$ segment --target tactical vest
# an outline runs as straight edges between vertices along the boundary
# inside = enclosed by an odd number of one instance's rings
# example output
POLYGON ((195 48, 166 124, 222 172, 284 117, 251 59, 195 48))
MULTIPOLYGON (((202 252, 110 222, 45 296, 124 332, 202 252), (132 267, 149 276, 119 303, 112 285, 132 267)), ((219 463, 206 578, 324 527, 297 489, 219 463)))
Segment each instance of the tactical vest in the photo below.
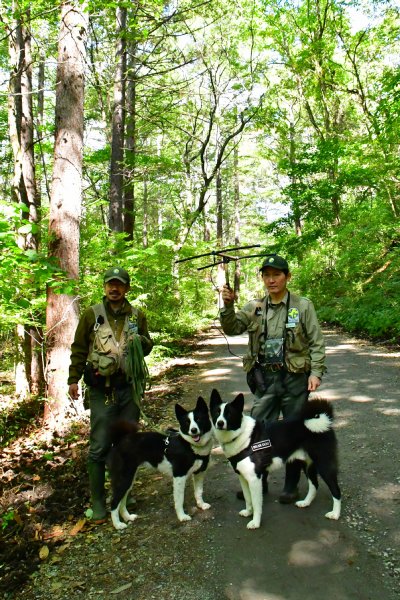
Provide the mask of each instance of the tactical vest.
POLYGON ((108 320, 107 314, 103 302, 92 306, 95 315, 94 336, 94 340, 89 352, 87 361, 92 364, 95 370, 101 375, 105 377, 109 377, 119 371, 126 373, 126 360, 128 349, 128 345, 132 335, 138 333, 138 329, 137 318, 138 314, 136 309, 132 307, 132 314, 126 316, 122 331, 119 340, 117 341, 113 330, 108 320))
MULTIPOLYGON (((307 333, 301 318, 302 314, 301 305, 304 300, 296 294, 290 293, 290 309, 295 308, 298 312, 300 318, 298 324, 292 329, 286 329, 285 352, 285 364, 289 372, 305 372, 309 370, 311 366, 309 351, 308 346, 307 333)), ((247 329, 249 337, 248 353, 243 356, 243 368, 247 372, 252 368, 257 361, 263 343, 263 327, 266 316, 267 305, 266 307, 267 297, 249 302, 246 306, 249 308, 247 312, 251 322, 247 329)))

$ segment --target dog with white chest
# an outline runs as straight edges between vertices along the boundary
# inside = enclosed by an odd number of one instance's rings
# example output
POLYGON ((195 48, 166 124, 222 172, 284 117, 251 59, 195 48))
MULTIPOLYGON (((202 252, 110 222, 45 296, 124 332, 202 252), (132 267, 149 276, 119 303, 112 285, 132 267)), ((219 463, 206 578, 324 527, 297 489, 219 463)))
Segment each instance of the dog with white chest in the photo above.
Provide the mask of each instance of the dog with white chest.
POLYGON ((187 479, 193 475, 194 493, 197 506, 204 511, 211 507, 203 499, 203 481, 208 466, 213 441, 212 428, 207 405, 203 398, 199 396, 195 409, 187 410, 177 403, 175 406, 175 412, 179 425, 179 431, 172 430, 169 435, 156 432, 140 432, 137 423, 122 421, 115 423, 110 430, 113 444, 109 460, 112 491, 111 512, 112 523, 117 530, 126 529, 127 523, 136 520, 137 515, 129 513, 127 509, 127 499, 139 467, 143 465, 152 467, 160 472, 172 477, 174 504, 178 520, 182 522, 192 519, 184 510, 184 498, 187 479))
POLYGON ((332 428, 333 412, 331 404, 323 400, 311 400, 306 403, 300 414, 281 420, 264 423, 260 423, 250 416, 244 414, 244 395, 239 393, 232 402, 223 402, 219 393, 214 389, 211 394, 210 405, 211 418, 214 434, 221 446, 223 452, 239 476, 246 506, 239 514, 244 517, 253 517, 247 526, 248 530, 259 528, 261 523, 263 498, 262 489, 262 476, 265 471, 271 471, 293 460, 302 460, 308 481, 308 493, 303 500, 296 502, 297 507, 304 508, 310 505, 315 498, 318 486, 318 474, 325 481, 332 495, 333 507, 325 516, 329 519, 339 520, 341 509, 341 494, 337 478, 338 469, 336 436, 332 428))

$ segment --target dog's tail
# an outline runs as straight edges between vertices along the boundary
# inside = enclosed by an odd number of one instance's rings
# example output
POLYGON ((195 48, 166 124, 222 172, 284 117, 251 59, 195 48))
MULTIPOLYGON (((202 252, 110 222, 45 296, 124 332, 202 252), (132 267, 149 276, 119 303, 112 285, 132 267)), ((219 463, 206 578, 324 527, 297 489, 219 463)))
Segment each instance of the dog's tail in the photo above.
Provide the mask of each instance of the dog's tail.
POLYGON ((119 444, 122 439, 127 436, 133 436, 141 429, 138 423, 134 421, 121 420, 117 420, 110 425, 109 432, 111 442, 114 446, 119 444))
POLYGON ((332 428, 333 419, 334 417, 332 404, 325 400, 319 399, 313 399, 306 403, 302 411, 302 417, 305 425, 312 433, 324 433, 328 431, 332 428))

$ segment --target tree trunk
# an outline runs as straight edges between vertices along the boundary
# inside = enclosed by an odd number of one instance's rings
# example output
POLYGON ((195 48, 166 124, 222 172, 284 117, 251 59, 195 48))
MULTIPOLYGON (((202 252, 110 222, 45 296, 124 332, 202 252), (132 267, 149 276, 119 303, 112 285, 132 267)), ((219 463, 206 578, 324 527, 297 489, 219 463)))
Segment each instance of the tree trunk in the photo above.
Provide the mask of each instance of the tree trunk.
MULTIPOLYGON (((29 329, 31 365, 30 372, 30 386, 32 395, 37 396, 43 395, 44 391, 44 341, 43 330, 41 326, 31 326, 29 329)), ((44 97, 45 75, 45 58, 44 53, 41 53, 38 66, 37 83, 38 92, 37 96, 36 117, 36 136, 39 140, 39 148, 41 138, 44 119, 44 97)), ((38 223, 41 219, 41 181, 37 179, 36 191, 38 223)), ((42 321, 42 314, 36 315, 38 323, 42 321)), ((38 230, 38 237, 37 242, 39 248, 40 245, 40 230, 38 230)))
MULTIPOLYGON (((295 133, 295 126, 293 122, 290 122, 289 127, 290 144, 289 149, 289 156, 291 171, 293 173, 295 173, 296 148, 295 133)), ((295 232, 297 236, 302 236, 302 226, 301 215, 297 198, 292 203, 292 209, 294 220, 295 232)), ((295 175, 290 175, 290 181, 293 186, 297 183, 297 179, 295 175)))
MULTIPOLYGON (((31 39, 30 30, 24 25, 23 17, 29 22, 30 13, 28 9, 26 15, 21 15, 19 20, 14 23, 9 35, 10 60, 13 68, 10 78, 9 113, 9 121, 10 135, 14 157, 13 197, 21 206, 21 216, 32 224, 32 229, 26 233, 18 235, 18 244, 21 249, 37 251, 39 246, 38 224, 39 220, 39 197, 37 191, 35 172, 33 112, 32 99, 32 72, 31 39)), ((33 326, 29 325, 24 326, 18 325, 16 329, 16 363, 15 367, 16 393, 19 398, 27 398, 31 389, 32 376, 31 361, 32 356, 31 343, 33 326)), ((37 370, 35 365, 35 376, 37 370)))
POLYGON ((123 228, 129 240, 133 240, 133 235, 135 223, 135 173, 136 151, 136 90, 135 67, 135 58, 136 46, 131 44, 129 55, 127 90, 126 141, 126 145, 125 186, 123 228))
POLYGON ((207 204, 206 203, 203 209, 203 241, 208 242, 212 241, 211 240, 211 231, 209 215, 209 205, 207 204))
POLYGON ((218 170, 216 178, 216 214, 217 218, 216 229, 217 243, 219 247, 223 247, 223 211, 222 188, 222 183, 220 171, 218 170))
POLYGON ((116 14, 116 38, 117 42, 116 51, 116 70, 114 84, 114 97, 112 121, 111 159, 110 166, 110 196, 109 219, 109 226, 112 231, 119 232, 123 232, 123 183, 124 135, 125 96, 126 58, 126 17, 127 13, 126 9, 117 5, 116 14))
POLYGON ((148 223, 149 219, 148 212, 148 191, 147 178, 145 174, 145 178, 143 182, 143 229, 142 234, 143 244, 143 248, 148 248, 148 223))
MULTIPOLYGON (((53 175, 50 207, 49 230, 49 256, 56 261, 68 280, 77 280, 79 268, 79 225, 81 209, 84 86, 85 46, 87 28, 86 17, 82 10, 82 5, 76 1, 66 3, 62 5, 57 69, 56 122, 53 175)), ((47 402, 45 408, 45 423, 52 428, 58 425, 62 426, 63 419, 72 409, 66 394, 70 348, 78 320, 78 306, 77 297, 66 293, 57 293, 56 280, 47 289, 46 335, 47 339, 47 402)))
MULTIPOLYGON (((238 247, 240 244, 240 231, 241 227, 240 214, 240 195, 239 172, 239 161, 238 146, 236 145, 234 149, 234 218, 235 236, 234 245, 238 247)), ((234 284, 233 289, 234 289, 236 300, 239 296, 240 290, 240 276, 241 274, 240 261, 235 261, 234 284)))
MULTIPOLYGON (((222 183, 220 171, 218 169, 216 176, 216 213, 217 219, 216 228, 217 244, 218 248, 222 248, 223 244, 223 217, 222 194, 222 183)), ((220 290, 224 284, 230 284, 229 277, 229 263, 222 263, 217 265, 217 286, 220 290)), ((221 293, 219 293, 219 297, 218 308, 222 308, 223 304, 221 293)))

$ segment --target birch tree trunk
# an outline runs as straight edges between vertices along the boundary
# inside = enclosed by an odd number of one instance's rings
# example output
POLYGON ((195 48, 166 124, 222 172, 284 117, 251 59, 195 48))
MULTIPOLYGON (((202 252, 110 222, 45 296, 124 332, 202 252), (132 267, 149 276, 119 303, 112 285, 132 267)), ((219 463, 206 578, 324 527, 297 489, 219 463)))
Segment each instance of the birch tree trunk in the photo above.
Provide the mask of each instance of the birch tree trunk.
MULTIPOLYGON (((49 257, 54 258, 69 280, 77 280, 79 268, 79 226, 81 210, 84 89, 85 45, 87 30, 86 16, 83 12, 82 4, 77 1, 62 4, 57 70, 56 112, 56 122, 53 177, 51 194, 49 228, 49 257)), ((67 378, 70 355, 70 348, 78 320, 78 297, 67 293, 58 293, 54 287, 49 286, 47 292, 46 334, 47 340, 47 401, 44 414, 45 424, 52 428, 60 426, 64 418, 73 409, 67 396, 67 378)))

